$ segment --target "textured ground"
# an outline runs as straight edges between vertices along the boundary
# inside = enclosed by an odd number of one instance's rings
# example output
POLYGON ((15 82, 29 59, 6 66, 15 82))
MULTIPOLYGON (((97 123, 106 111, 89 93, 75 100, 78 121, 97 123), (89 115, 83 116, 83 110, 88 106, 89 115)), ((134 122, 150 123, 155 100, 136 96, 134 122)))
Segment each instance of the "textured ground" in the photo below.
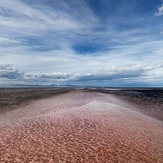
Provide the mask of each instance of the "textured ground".
POLYGON ((0 88, 0 113, 7 112, 5 111, 11 110, 16 108, 20 105, 25 104, 25 105, 29 103, 31 101, 38 99, 44 98, 48 98, 52 96, 69 92, 74 89, 66 88, 0 88))
POLYGON ((0 162, 22 163, 37 162, 68 163, 72 162, 77 163, 107 163, 111 162, 124 163, 136 163, 140 162, 153 163, 163 163, 163 121, 157 119, 141 112, 137 104, 128 102, 118 96, 94 92, 74 91, 69 93, 60 95, 46 99, 35 101, 26 106, 22 106, 15 109, 0 114, 0 162))

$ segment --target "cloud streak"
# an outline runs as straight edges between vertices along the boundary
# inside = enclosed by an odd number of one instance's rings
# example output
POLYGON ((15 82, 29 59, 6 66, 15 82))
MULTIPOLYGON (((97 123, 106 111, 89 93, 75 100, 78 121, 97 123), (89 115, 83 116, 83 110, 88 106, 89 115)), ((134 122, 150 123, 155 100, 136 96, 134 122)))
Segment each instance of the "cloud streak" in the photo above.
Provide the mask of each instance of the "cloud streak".
POLYGON ((159 5, 157 12, 154 14, 157 16, 162 16, 163 14, 163 5, 161 5, 160 7, 159 5))

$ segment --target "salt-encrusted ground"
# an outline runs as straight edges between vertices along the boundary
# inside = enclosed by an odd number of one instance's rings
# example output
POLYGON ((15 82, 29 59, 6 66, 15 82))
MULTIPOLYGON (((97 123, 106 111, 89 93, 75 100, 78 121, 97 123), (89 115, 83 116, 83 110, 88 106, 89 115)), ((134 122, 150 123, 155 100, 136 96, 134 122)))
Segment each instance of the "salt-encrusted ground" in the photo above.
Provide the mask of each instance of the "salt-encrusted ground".
POLYGON ((69 93, 60 95, 47 99, 35 101, 28 105, 0 114, 0 162, 12 163, 23 162, 47 162, 62 163, 66 162, 85 163, 107 163, 111 162, 124 163, 135 163, 139 162, 156 163, 163 163, 163 122, 154 118, 148 116, 140 112, 136 105, 128 103, 116 96, 93 92, 75 91, 69 93))

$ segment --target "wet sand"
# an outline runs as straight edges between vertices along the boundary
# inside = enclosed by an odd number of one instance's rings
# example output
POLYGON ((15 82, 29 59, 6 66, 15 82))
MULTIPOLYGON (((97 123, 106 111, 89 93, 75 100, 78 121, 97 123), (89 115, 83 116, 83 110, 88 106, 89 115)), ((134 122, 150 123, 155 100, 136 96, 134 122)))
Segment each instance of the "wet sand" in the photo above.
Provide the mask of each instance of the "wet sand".
POLYGON ((143 113, 139 108, 139 103, 136 104, 128 100, 125 100, 119 96, 95 92, 77 91, 73 91, 71 92, 45 99, 34 101, 27 105, 20 106, 14 110, 10 110, 1 114, 0 115, 0 162, 9 162, 14 163, 21 162, 37 162, 68 163, 72 162, 77 163, 109 163, 113 162, 122 163, 136 163, 140 162, 155 163, 163 163, 163 121, 143 113))

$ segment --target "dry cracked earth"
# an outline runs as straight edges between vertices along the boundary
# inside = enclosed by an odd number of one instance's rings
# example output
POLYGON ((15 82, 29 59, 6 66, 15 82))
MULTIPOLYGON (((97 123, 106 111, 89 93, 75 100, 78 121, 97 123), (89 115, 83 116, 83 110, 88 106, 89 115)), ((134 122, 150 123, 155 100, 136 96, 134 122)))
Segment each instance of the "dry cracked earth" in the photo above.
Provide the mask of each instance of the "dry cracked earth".
POLYGON ((128 102, 118 96, 109 94, 105 94, 97 92, 80 91, 73 91, 45 99, 41 99, 8 111, 4 112, 0 114, 0 163, 44 163, 48 162, 53 163, 163 163, 163 121, 143 113, 134 103, 128 102))

